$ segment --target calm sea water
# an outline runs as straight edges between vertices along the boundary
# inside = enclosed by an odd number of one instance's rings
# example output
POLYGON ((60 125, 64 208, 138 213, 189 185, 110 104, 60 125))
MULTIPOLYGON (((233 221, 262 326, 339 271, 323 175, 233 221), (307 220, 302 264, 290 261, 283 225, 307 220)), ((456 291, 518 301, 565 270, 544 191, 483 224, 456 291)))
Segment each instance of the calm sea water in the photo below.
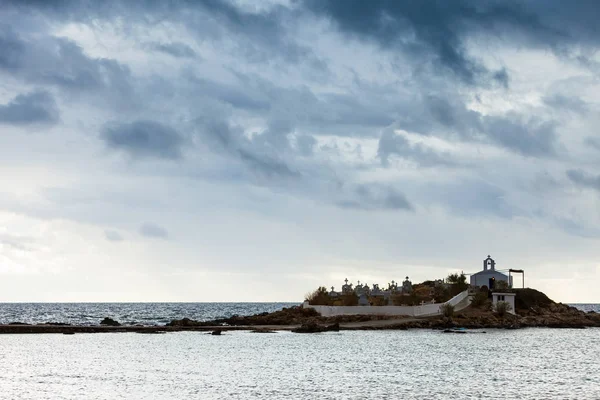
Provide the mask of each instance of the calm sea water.
MULTIPOLYGON (((110 317, 122 323, 129 324, 156 325, 163 325, 171 320, 185 317, 201 321, 227 317, 234 315, 251 315, 263 312, 270 312, 295 305, 300 303, 0 303, 0 324, 6 324, 12 322, 21 322, 33 324, 51 322, 57 322, 81 325, 96 325, 105 317, 110 317)), ((592 311, 600 312, 600 304, 573 304, 577 307, 587 312, 592 311)))
POLYGON ((0 399, 357 399, 600 399, 600 329, 592 328, 583 330, 557 329, 490 330, 485 334, 452 335, 430 330, 388 331, 349 331, 311 335, 287 333, 262 334, 247 332, 228 332, 219 337, 197 332, 184 332, 150 335, 132 333, 9 335, 0 336, 0 399))

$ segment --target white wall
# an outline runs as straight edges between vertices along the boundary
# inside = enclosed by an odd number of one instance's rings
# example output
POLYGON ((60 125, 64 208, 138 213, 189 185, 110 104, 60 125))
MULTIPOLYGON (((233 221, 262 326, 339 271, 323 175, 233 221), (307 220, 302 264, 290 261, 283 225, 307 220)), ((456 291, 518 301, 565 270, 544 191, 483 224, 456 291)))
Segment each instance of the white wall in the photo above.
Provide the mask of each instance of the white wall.
MULTIPOLYGON (((375 315, 398 316, 419 316, 440 315, 439 307, 444 303, 427 304, 416 306, 319 306, 309 305, 306 301, 302 307, 309 308, 313 308, 323 316, 327 317, 343 315, 375 315)), ((468 289, 446 302, 455 306, 468 297, 468 289)))
POLYGON ((515 315, 515 297, 516 297, 514 293, 492 293, 492 302, 494 306, 498 301, 504 301, 510 304, 511 308, 512 309, 508 312, 515 315), (499 300, 497 296, 504 296, 504 300, 499 300))

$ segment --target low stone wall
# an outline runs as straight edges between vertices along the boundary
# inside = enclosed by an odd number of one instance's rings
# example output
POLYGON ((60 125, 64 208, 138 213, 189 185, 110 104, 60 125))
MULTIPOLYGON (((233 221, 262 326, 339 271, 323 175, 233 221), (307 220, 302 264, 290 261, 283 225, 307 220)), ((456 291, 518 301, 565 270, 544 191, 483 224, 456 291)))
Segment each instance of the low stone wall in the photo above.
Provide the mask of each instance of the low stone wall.
MULTIPOLYGON (((346 315, 373 315, 396 316, 408 316, 419 317, 436 315, 440 315, 440 307, 443 303, 426 304, 417 306, 321 306, 309 305, 308 302, 304 302, 303 307, 308 308, 313 308, 324 317, 328 317, 346 315)), ((446 302, 455 306, 460 303, 468 297, 468 289, 446 302)))

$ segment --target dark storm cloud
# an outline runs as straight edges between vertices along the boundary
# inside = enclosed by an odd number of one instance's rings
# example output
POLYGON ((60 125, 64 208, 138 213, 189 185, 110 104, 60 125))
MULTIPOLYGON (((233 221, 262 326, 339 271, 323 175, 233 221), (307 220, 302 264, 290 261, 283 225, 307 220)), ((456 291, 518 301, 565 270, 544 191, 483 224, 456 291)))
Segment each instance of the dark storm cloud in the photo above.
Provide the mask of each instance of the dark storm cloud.
POLYGON ((20 67, 25 49, 25 44, 13 30, 7 25, 0 25, 0 69, 11 71, 20 67))
POLYGON ((569 45, 596 47, 600 42, 600 33, 597 28, 597 22, 600 17, 599 8, 596 1, 582 1, 575 4, 559 0, 543 1, 499 1, 460 0, 448 2, 443 0, 422 2, 416 1, 377 0, 368 2, 357 0, 342 1, 328 0, 308 0, 304 2, 310 10, 333 21, 341 30, 357 38, 371 40, 386 48, 398 49, 417 58, 429 57, 437 65, 449 70, 466 83, 481 83, 478 79, 489 76, 505 87, 509 84, 508 72, 503 69, 491 73, 479 62, 467 53, 466 40, 481 34, 508 39, 526 46, 550 49, 561 55, 570 56, 569 45))
POLYGON ((357 38, 370 40, 384 47, 402 51, 417 60, 429 60, 436 65, 451 71, 464 82, 481 84, 480 78, 487 77, 505 87, 510 79, 506 70, 489 71, 474 57, 467 53, 467 39, 483 34, 513 41, 525 46, 549 49, 560 55, 570 55, 569 46, 597 46, 600 42, 600 34, 597 29, 600 12, 596 2, 592 0, 582 0, 574 4, 560 0, 500 0, 412 1, 376 0, 367 2, 360 0, 337 1, 333 0, 310 0, 294 3, 294 7, 275 5, 260 8, 238 6, 232 2, 218 0, 161 2, 153 1, 130 2, 120 1, 93 2, 89 1, 24 1, 8 0, 6 5, 21 11, 36 9, 59 20, 90 22, 98 18, 109 19, 126 16, 127 20, 153 24, 166 21, 182 23, 199 36, 217 38, 235 34, 239 48, 248 61, 265 62, 274 56, 292 63, 305 62, 326 66, 317 59, 310 48, 297 43, 289 33, 289 28, 306 16, 306 12, 329 19, 343 32, 357 38))
POLYGON ((129 123, 114 123, 106 125, 101 132, 100 137, 105 143, 108 148, 123 151, 135 157, 151 157, 167 159, 178 159, 182 157, 182 150, 185 140, 177 131, 170 127, 155 121, 142 120, 129 123))
POLYGON ((196 52, 189 46, 183 43, 175 42, 169 43, 152 43, 147 45, 146 47, 152 50, 164 53, 176 58, 196 58, 197 56, 196 52))
MULTIPOLYGON (((203 10, 218 22, 220 26, 227 27, 228 34, 236 36, 239 46, 239 53, 249 62, 267 63, 272 61, 273 57, 281 58, 287 62, 296 64, 301 63, 307 63, 315 67, 326 68, 324 62, 316 57, 309 47, 297 43, 287 28, 293 26, 297 21, 298 15, 288 8, 278 5, 265 9, 260 12, 251 12, 235 6, 232 2, 217 0, 209 0, 198 2, 187 2, 192 6, 203 10)), ((193 31, 198 29, 197 21, 191 21, 187 26, 193 31)))
POLYGON ((322 60, 317 59, 310 48, 299 44, 288 33, 287 27, 295 23, 294 12, 288 8, 281 6, 264 7, 261 12, 237 7, 233 2, 216 0, 160 2, 151 0, 138 2, 131 2, 116 0, 103 2, 81 1, 66 1, 33 1, 24 3, 17 1, 8 1, 16 9, 26 13, 33 9, 40 10, 57 20, 90 23, 97 19, 110 20, 120 17, 130 22, 136 22, 151 25, 168 22, 184 25, 192 33, 200 39, 234 40, 239 56, 252 63, 260 63, 271 62, 275 59, 293 63, 307 63, 314 66, 326 67, 322 60))
POLYGON ((392 187, 379 184, 360 184, 353 188, 346 198, 341 200, 336 203, 339 207, 344 208, 367 210, 397 210, 412 211, 413 207, 403 194, 392 187))
MULTIPOLYGON (((188 95, 212 102, 216 101, 233 107, 234 111, 253 112, 268 120, 286 120, 292 129, 310 130, 313 135, 321 134, 343 136, 375 136, 381 128, 397 123, 399 128, 418 133, 439 134, 448 131, 465 141, 486 141, 529 156, 554 154, 556 137, 553 124, 531 123, 517 116, 489 118, 467 108, 460 97, 450 98, 442 93, 422 96, 420 102, 410 97, 419 95, 405 93, 401 96, 389 87, 379 88, 361 83, 355 90, 315 94, 311 88, 301 85, 283 87, 261 77, 231 70, 235 77, 233 82, 218 82, 188 74, 183 77, 189 81, 188 95)), ((491 4, 479 7, 467 2, 442 6, 438 3, 426 3, 419 7, 410 2, 378 2, 366 8, 365 21, 357 17, 364 4, 354 2, 324 3, 319 6, 309 2, 310 9, 337 20, 344 31, 375 38, 376 34, 382 34, 390 40, 406 33, 417 33, 417 41, 405 49, 421 48, 439 50, 447 56, 441 59, 463 78, 471 81, 474 75, 466 72, 482 70, 462 54, 462 40, 468 29, 460 26, 464 18, 470 21, 479 17, 493 21, 497 14, 502 22, 509 18, 501 14, 502 6, 491 4), (380 19, 387 21, 385 26, 369 25, 380 19)), ((302 17, 301 8, 294 11, 277 5, 264 11, 248 11, 220 1, 196 3, 182 3, 177 7, 150 2, 143 5, 119 3, 111 10, 104 6, 88 3, 72 6, 90 11, 96 8, 99 16, 132 15, 139 8, 158 18, 169 20, 182 13, 183 17, 178 22, 187 26, 198 21, 221 21, 220 25, 212 27, 222 37, 235 37, 272 54, 278 52, 288 53, 294 39, 286 34, 286 22, 302 17)), ((56 48, 54 59, 30 43, 8 33, 5 41, 13 44, 6 47, 19 56, 6 56, 5 65, 21 65, 13 72, 34 81, 57 84, 67 88, 105 86, 113 89, 119 99, 132 97, 122 95, 131 78, 128 69, 115 61, 89 58, 73 43, 66 39, 50 38, 48 43, 56 48), (45 58, 43 62, 31 62, 26 65, 58 65, 62 67, 42 72, 25 66, 22 59, 45 58)), ((269 130, 256 137, 251 146, 257 147, 260 139, 266 145, 280 149, 289 147, 287 132, 269 130)), ((493 73, 489 78, 507 86, 509 79, 505 69, 493 73)), ((179 55, 189 54, 185 49, 175 43, 159 49, 179 55)), ((416 148, 426 159, 425 164, 432 162, 432 153, 416 148)), ((44 10, 67 6, 60 2, 44 10)), ((70 18, 85 18, 86 13, 74 14, 70 18)), ((297 63, 297 58, 287 55, 286 61, 297 63)), ((216 135, 214 140, 228 140, 223 136, 216 135)), ((385 163, 386 158, 384 150, 381 154, 385 163)), ((258 153, 245 149, 250 155, 258 153)), ((435 86, 429 90, 436 93, 435 86)))
POLYGON ((115 61, 108 59, 97 59, 88 57, 77 44, 67 39, 49 36, 36 40, 22 38, 10 28, 5 27, 0 32, 0 68, 6 72, 23 79, 27 82, 32 82, 55 85, 70 89, 81 90, 107 87, 116 90, 126 87, 129 74, 129 70, 115 61))
MULTIPOLYGON (((426 96, 412 106, 415 111, 397 120, 397 127, 407 131, 427 135, 446 136, 468 142, 480 142, 494 144, 522 155, 534 157, 548 157, 556 155, 558 144, 557 123, 532 117, 526 118, 518 113, 512 112, 498 116, 488 116, 467 108, 461 98, 448 96, 426 96)), ((385 161, 386 151, 400 146, 388 137, 383 137, 380 154, 385 161)), ((421 151, 421 156, 425 157, 425 163, 434 155, 421 149, 416 149, 421 151)))
MULTIPOLYGON (((328 1, 310 0, 305 3, 315 13, 329 17, 341 30, 359 38, 366 38, 374 41, 384 47, 399 49, 417 58, 432 56, 434 64, 447 68, 464 81, 471 84, 476 82, 480 76, 488 73, 485 67, 468 56, 465 47, 464 40, 465 32, 480 27, 485 23, 496 20, 506 22, 517 17, 509 7, 489 3, 477 5, 469 1, 443 2, 388 1, 384 0, 368 2, 358 0, 342 1, 328 1)), ((508 80, 506 72, 499 71, 494 77, 504 85, 508 80)))
POLYGON ((289 149, 288 137, 284 134, 277 137, 275 142, 268 140, 269 130, 256 134, 252 138, 248 138, 241 127, 229 124, 228 121, 208 119, 198 121, 198 133, 200 140, 214 152, 234 158, 238 160, 260 176, 264 178, 298 178, 302 175, 281 158, 289 149))
POLYGON ((494 73, 492 77, 496 81, 502 86, 506 89, 508 89, 509 85, 509 81, 510 81, 508 73, 506 69, 502 67, 502 69, 494 73))
POLYGON ((600 175, 593 175, 584 171, 580 169, 572 169, 565 172, 570 180, 579 186, 594 189, 600 191, 600 175))
POLYGON ((168 231, 163 227, 153 223, 144 223, 139 229, 139 233, 143 236, 151 238, 166 239, 169 237, 168 231))
POLYGON ((59 112, 55 101, 50 93, 43 91, 37 91, 17 96, 5 105, 0 104, 0 123, 19 125, 23 125, 44 123, 45 124, 58 122, 59 116, 59 112))
MULTIPOLYGON (((379 131, 372 129, 390 125, 398 115, 400 109, 410 106, 408 101, 398 98, 397 94, 389 90, 382 95, 364 85, 361 91, 346 93, 331 93, 324 91, 317 93, 307 85, 287 86, 278 85, 256 74, 233 71, 234 79, 230 82, 217 82, 187 74, 185 75, 186 89, 190 96, 216 100, 243 112, 252 112, 253 116, 259 115, 266 119, 269 126, 267 135, 261 136, 272 141, 285 140, 276 138, 287 134, 295 129, 310 130, 313 135, 362 136, 375 136, 379 131)), ((222 114, 229 114, 230 110, 224 110, 222 114)))
POLYGON ((581 46, 598 46, 600 42, 600 32, 597 24, 600 17, 600 9, 596 0, 581 0, 574 3, 565 2, 561 0, 531 0, 514 2, 517 12, 534 16, 538 23, 530 26, 515 26, 523 31, 532 42, 546 45, 558 52, 564 54, 569 52, 568 46, 572 46, 572 50, 578 51, 581 46))

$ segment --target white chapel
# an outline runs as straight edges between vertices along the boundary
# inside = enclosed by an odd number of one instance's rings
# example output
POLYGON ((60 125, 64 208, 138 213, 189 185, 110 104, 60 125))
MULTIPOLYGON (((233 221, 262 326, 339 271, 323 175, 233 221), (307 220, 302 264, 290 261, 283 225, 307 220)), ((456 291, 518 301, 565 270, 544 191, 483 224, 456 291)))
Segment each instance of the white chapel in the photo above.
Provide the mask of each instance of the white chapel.
POLYGON ((486 286, 490 289, 494 289, 496 281, 504 281, 508 283, 508 286, 512 288, 512 278, 500 272, 495 269, 495 262, 489 255, 483 262, 483 270, 474 274, 470 278, 470 282, 471 286, 486 286))

